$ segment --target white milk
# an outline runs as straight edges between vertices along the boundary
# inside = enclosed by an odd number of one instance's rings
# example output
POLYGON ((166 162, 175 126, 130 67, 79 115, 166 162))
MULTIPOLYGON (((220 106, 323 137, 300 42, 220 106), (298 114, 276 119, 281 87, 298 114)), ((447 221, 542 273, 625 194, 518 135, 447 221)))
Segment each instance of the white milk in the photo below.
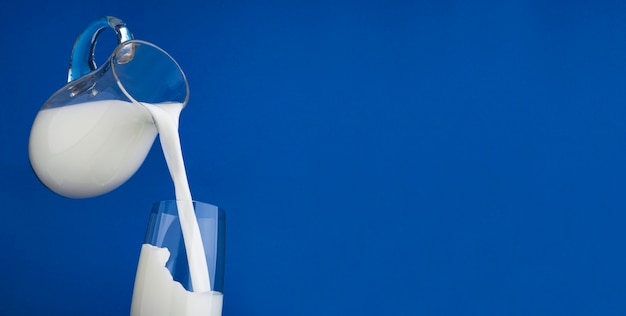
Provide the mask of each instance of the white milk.
POLYGON ((165 266, 170 254, 166 248, 159 248, 148 244, 144 244, 141 251, 133 294, 131 316, 143 315, 148 316, 221 316, 223 297, 221 293, 213 291, 202 293, 197 293, 186 291, 179 282, 174 281, 169 271, 165 266))
POLYGON ((30 134, 29 153, 31 164, 38 177, 53 191, 61 195, 74 198, 84 198, 104 194, 116 188, 132 176, 142 163, 149 151, 157 134, 157 131, 148 112, 141 107, 131 103, 117 100, 99 101, 42 110, 37 114, 30 134))
POLYGON ((43 110, 38 113, 31 131, 29 149, 31 164, 39 177, 51 190, 67 197, 82 198, 103 194, 116 188, 132 176, 144 160, 153 143, 158 129, 162 148, 174 183, 180 222, 187 253, 192 283, 195 292, 186 291, 178 282, 174 281, 165 265, 169 254, 168 250, 144 245, 142 249, 133 298, 133 316, 182 315, 221 315, 222 295, 217 292, 211 292, 209 275, 200 232, 191 201, 192 199, 186 176, 178 132, 178 120, 183 104, 176 103, 139 106, 133 103, 117 100, 91 102, 43 110), (149 305, 159 306, 169 313, 163 314, 155 313, 149 305), (207 309, 216 312, 207 313, 207 309))

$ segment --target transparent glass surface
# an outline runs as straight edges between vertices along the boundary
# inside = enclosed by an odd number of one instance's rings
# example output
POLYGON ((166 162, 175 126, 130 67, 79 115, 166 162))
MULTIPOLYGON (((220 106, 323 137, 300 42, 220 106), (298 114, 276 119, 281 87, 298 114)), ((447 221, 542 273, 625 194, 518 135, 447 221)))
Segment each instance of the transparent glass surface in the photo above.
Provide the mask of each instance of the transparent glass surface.
POLYGON ((41 110, 102 100, 118 100, 135 103, 139 106, 143 103, 181 103, 186 106, 189 94, 188 82, 182 70, 178 64, 169 54, 159 47, 151 43, 139 40, 129 40, 119 44, 106 62, 100 67, 68 83, 48 99, 41 110))
POLYGON ((211 287, 212 292, 195 295, 191 282, 185 246, 178 215, 178 207, 176 201, 170 200, 155 203, 150 214, 147 232, 139 261, 131 309, 131 315, 155 316, 162 315, 198 315, 217 316, 221 315, 222 297, 224 283, 225 237, 225 214, 223 210, 214 205, 195 201, 193 203, 195 214, 199 225, 208 268, 211 287), (155 273, 162 270, 167 269, 169 279, 183 287, 177 293, 177 288, 170 288, 170 282, 164 285, 155 283, 155 273), (152 265, 149 269, 147 249, 161 252, 158 258, 162 259, 161 266, 152 265), (193 300, 202 301, 199 304, 193 300), (166 254, 170 255, 165 261, 166 254), (181 294, 183 288, 185 293, 181 294))
MULTIPOLYGON (((170 251, 170 257, 166 265, 175 280, 179 282, 188 290, 192 290, 185 246, 178 217, 178 211, 176 201, 168 200, 154 204, 150 217, 145 242, 157 247, 166 248, 170 251)), ((194 208, 201 233, 211 280, 211 286, 214 291, 223 292, 224 253, 225 219, 224 211, 213 205, 205 203, 194 201, 194 208)))

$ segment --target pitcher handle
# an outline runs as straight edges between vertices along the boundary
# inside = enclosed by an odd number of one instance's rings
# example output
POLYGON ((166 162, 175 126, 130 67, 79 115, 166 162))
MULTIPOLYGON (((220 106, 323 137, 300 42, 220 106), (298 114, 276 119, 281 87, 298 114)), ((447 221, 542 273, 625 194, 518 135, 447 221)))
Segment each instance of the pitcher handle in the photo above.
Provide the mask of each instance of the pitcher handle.
POLYGON ((94 58, 95 45, 98 37, 103 30, 108 27, 112 28, 117 33, 118 43, 121 43, 133 39, 133 35, 126 27, 125 23, 121 20, 115 17, 109 16, 105 16, 91 22, 76 39, 72 51, 68 74, 68 82, 75 80, 96 69, 94 58))

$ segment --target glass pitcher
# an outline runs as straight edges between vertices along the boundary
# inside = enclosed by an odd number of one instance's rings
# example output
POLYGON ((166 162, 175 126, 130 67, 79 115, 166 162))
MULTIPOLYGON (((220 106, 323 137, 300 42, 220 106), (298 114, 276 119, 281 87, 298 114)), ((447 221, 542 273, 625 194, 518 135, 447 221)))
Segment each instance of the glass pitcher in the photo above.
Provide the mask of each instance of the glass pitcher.
POLYGON ((104 194, 120 186, 134 174, 144 161, 157 135, 157 129, 149 112, 143 104, 179 104, 185 107, 189 96, 189 88, 185 75, 175 60, 166 52, 153 44, 135 39, 120 19, 107 16, 94 21, 78 36, 72 51, 67 84, 51 96, 37 114, 32 127, 29 142, 29 156, 32 168, 43 184, 56 193, 71 198, 86 198, 104 194), (96 67, 93 56, 98 35, 106 28, 112 28, 117 34, 118 46, 102 66, 96 67))

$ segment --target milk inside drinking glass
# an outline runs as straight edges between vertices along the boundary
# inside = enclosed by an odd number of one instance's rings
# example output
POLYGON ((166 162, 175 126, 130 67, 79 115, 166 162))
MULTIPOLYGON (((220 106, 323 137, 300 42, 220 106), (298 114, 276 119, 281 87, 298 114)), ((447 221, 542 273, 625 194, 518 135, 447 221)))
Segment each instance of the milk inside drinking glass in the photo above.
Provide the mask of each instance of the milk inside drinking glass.
POLYGON ((152 208, 144 245, 141 250, 133 294, 131 316, 188 315, 221 316, 222 303, 224 260, 224 212, 214 205, 193 201, 187 179, 178 132, 179 115, 188 101, 189 90, 186 78, 176 61, 166 52, 153 44, 135 39, 122 21, 114 17, 107 16, 93 21, 77 38, 72 53, 67 85, 56 92, 43 106, 34 120, 29 141, 29 158, 34 171, 45 186, 60 195, 72 198, 87 198, 104 194, 118 187, 131 177, 142 164, 158 135, 175 189, 175 200, 158 202, 152 208), (119 45, 103 65, 96 67, 93 57, 96 41, 100 33, 110 27, 117 33, 119 45))

